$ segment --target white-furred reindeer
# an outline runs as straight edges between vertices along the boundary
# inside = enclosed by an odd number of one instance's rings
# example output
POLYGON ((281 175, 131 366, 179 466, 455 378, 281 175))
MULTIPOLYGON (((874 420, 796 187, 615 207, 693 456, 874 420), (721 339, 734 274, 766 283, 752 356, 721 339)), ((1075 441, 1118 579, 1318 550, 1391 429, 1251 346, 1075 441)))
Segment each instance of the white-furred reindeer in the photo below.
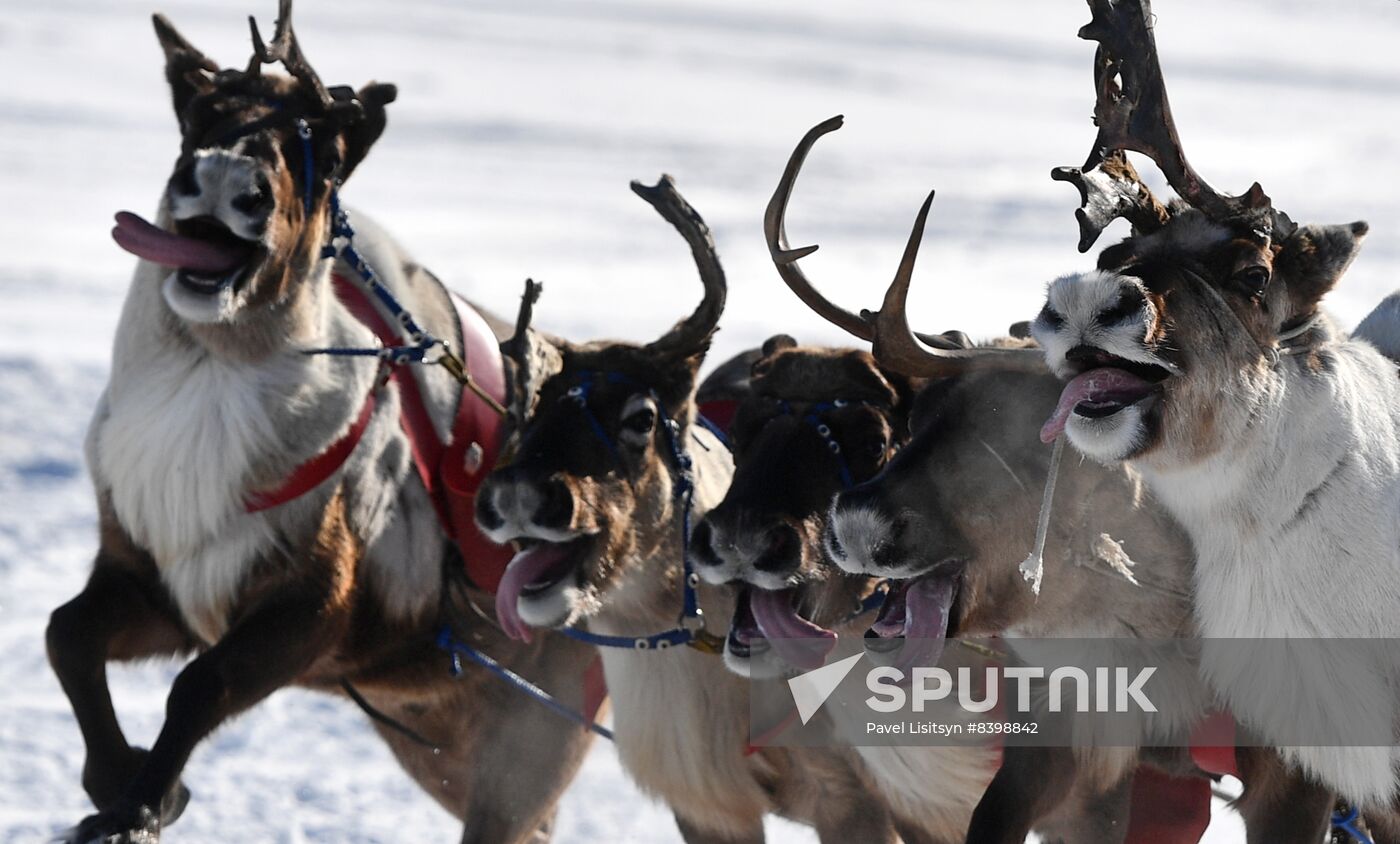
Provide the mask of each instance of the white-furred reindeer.
MULTIPOLYGON (((1081 252, 1116 215, 1132 221, 1133 235, 1100 253, 1097 270, 1056 279, 1032 328, 1053 371, 1069 380, 1041 436, 1048 441, 1062 434, 1081 452, 1104 463, 1126 463, 1141 474, 1154 494, 1188 531, 1196 548, 1195 614, 1207 644, 1204 673, 1241 723, 1284 744, 1294 720, 1309 714, 1323 722, 1372 723, 1392 745, 1400 673, 1393 659, 1336 655, 1327 665, 1283 665, 1274 660, 1240 658, 1243 649, 1220 639, 1392 637, 1400 633, 1400 384, 1394 359, 1400 328, 1393 297, 1350 338, 1319 310, 1319 301, 1341 279, 1367 230, 1366 225, 1298 226, 1275 208, 1257 184, 1241 198, 1217 193, 1196 174, 1182 154, 1162 81, 1146 0, 1092 1, 1093 20, 1080 35, 1100 42, 1095 67, 1098 136, 1085 168, 1055 174, 1076 183, 1083 195, 1081 252), (1123 151, 1139 151, 1154 160, 1183 201, 1166 207, 1154 199, 1128 163, 1123 151)), ((1396 751, 1380 747, 1284 747, 1284 755, 1345 799, 1361 804, 1378 824, 1396 797, 1396 751)))
MULTIPOLYGON (((359 698, 405 769, 446 809, 465 821, 463 840, 493 844, 534 840, 583 757, 589 734, 472 665, 456 680, 434 639, 442 625, 578 708, 590 650, 558 637, 526 647, 469 614, 454 619, 453 602, 476 589, 463 581, 463 557, 489 553, 489 547, 453 529, 434 446, 460 461, 470 439, 489 448, 481 463, 494 459, 494 435, 484 427, 457 429, 457 421, 484 409, 444 369, 398 370, 390 381, 373 346, 394 331, 390 316, 347 280, 362 269, 331 254, 336 187, 354 172, 384 128, 393 85, 326 89, 303 56, 291 28, 289 0, 283 0, 272 44, 259 40, 247 70, 219 69, 159 15, 154 18, 184 142, 154 224, 123 212, 113 236, 140 260, 118 326, 110 378, 90 426, 85 450, 98 497, 100 549, 84 591, 53 613, 47 635, 50 661, 71 703, 86 745, 83 784, 99 811, 70 834, 71 841, 151 841, 183 810, 188 794, 178 778, 194 747, 221 723, 291 683, 359 698), (193 655, 173 683, 162 729, 149 751, 130 746, 118 723, 106 681, 106 662, 193 655), (307 352, 329 347, 371 350, 368 356, 334 357, 307 352), (279 60, 291 76, 261 72, 279 60), (417 422, 400 412, 416 402, 417 422)), ((485 390, 506 386, 493 331, 365 217, 351 213, 359 254, 378 270, 379 281, 434 336, 474 353, 467 366, 485 390)))

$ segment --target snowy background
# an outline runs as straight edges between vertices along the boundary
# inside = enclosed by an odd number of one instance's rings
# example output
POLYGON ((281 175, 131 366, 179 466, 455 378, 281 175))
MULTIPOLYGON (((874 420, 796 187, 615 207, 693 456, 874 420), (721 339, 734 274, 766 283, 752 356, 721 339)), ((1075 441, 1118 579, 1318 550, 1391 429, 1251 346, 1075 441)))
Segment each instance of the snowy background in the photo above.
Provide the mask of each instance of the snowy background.
MULTIPOLYGON (((529 0, 300 0, 296 20, 303 47, 327 83, 397 82, 388 131, 347 188, 348 201, 374 214, 442 278, 498 312, 511 314, 527 274, 547 284, 536 323, 569 336, 650 339, 694 306, 700 289, 682 242, 626 186, 668 171, 714 230, 732 287, 716 355, 726 355, 782 329, 810 342, 841 338, 798 305, 776 278, 761 240, 760 215, 791 146, 813 122, 844 112, 848 127, 817 145, 789 216, 793 243, 823 243, 806 270, 831 296, 853 308, 878 302, 925 191, 938 187, 911 312, 919 326, 988 335, 1035 313, 1046 280, 1091 263, 1075 252, 1074 190, 1047 178, 1051 166, 1081 163, 1091 143, 1090 45, 1073 38, 1088 12, 1079 0, 818 2, 814 0, 529 0)), ((0 841, 41 841, 85 815, 79 734, 42 654, 46 613, 80 589, 95 545, 94 514, 79 442, 103 380, 115 322, 133 261, 107 237, 114 210, 152 211, 178 147, 149 12, 164 10, 195 44, 225 64, 242 65, 250 54, 244 15, 253 11, 270 31, 276 3, 106 0, 3 1, 0 8, 0 363, 0 841)), ((1400 281, 1400 1, 1325 3, 1296 0, 1159 0, 1157 33, 1175 113, 1193 164, 1219 189, 1238 193, 1256 178, 1296 220, 1372 223, 1363 254, 1329 304, 1350 325, 1400 281)), ((408 782, 349 704, 287 690, 219 732, 198 750, 184 776, 196 797, 167 841, 277 841, 456 841, 456 824, 408 782)), ((638 796, 602 743, 562 805, 559 842, 678 841, 667 812, 638 796)), ((112 669, 116 705, 131 738, 146 745, 159 727, 172 666, 112 669)), ((773 841, 812 841, 810 832, 774 823, 773 841)), ((1212 828, 1212 842, 1243 840, 1228 820, 1212 828)))

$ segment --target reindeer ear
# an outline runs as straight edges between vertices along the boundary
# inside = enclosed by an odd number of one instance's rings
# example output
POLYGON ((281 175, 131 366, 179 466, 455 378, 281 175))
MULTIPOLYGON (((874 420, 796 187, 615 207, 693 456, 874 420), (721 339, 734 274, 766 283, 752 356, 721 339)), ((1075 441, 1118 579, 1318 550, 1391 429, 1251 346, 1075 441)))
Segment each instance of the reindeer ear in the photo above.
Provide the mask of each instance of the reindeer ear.
POLYGON ((187 41, 162 14, 154 14, 153 25, 166 59, 165 74, 172 91, 173 103, 177 117, 182 114, 192 97, 213 89, 213 76, 219 69, 218 65, 187 41))
POLYGON ((761 350, 762 356, 769 356, 780 350, 794 348, 798 345, 797 341, 792 336, 785 334, 779 334, 771 337, 763 343, 761 350))
POLYGON ((387 120, 385 107, 397 99, 397 88, 394 84, 371 82, 363 87, 355 96, 363 110, 363 116, 348 127, 345 132, 345 158, 341 178, 345 179, 350 175, 385 129, 387 120))
POLYGON ((1293 314, 1307 314, 1315 310, 1320 299, 1335 286, 1358 252, 1361 243, 1370 228, 1367 223, 1359 221, 1350 224, 1300 227, 1283 243, 1274 263, 1275 274, 1285 283, 1293 314))

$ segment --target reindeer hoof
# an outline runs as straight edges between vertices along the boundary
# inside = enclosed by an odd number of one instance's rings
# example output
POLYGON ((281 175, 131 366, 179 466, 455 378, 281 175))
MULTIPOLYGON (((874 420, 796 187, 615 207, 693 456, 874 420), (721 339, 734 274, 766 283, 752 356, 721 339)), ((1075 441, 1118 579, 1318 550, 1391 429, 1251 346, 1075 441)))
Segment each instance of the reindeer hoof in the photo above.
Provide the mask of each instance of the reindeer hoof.
POLYGON ((85 819, 63 839, 68 844, 159 844, 161 819, 147 806, 131 807, 117 806, 85 819))

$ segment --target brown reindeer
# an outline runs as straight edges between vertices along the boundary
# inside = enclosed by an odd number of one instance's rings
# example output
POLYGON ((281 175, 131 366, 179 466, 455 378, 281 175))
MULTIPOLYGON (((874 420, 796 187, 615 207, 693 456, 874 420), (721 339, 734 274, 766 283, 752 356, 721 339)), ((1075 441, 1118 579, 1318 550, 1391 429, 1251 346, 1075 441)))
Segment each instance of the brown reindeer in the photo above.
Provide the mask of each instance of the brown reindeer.
MULTIPOLYGON (((920 341, 907 326, 905 305, 918 245, 932 197, 924 203, 894 281, 878 313, 851 314, 820 297, 795 264, 807 250, 788 250, 782 235, 782 213, 803 157, 818 137, 839 127, 838 118, 815 127, 800 143, 774 199, 769 235, 775 261, 799 296, 873 344, 878 365, 908 378, 931 379, 908 410, 912 437, 875 478, 838 494, 830 507, 826 551, 845 572, 894 579, 879 616, 867 634, 868 650, 887 651, 906 636, 926 641, 921 664, 932 664, 947 637, 1170 637, 1191 635, 1190 594, 1192 549, 1183 532, 1129 472, 1069 461, 1061 465, 1044 553, 1044 589, 1037 597, 1026 584, 1018 564, 1033 545, 1051 453, 1037 438, 1042 413, 1054 405, 1060 386, 1039 360, 1040 352, 1021 341, 999 341, 994 347, 954 348, 920 341)), ((1039 823, 1048 821, 1050 841, 1120 841, 1128 830, 1126 795, 1140 757, 1173 773, 1195 774, 1183 752, 1138 752, 1135 748, 1007 748, 1003 764, 971 819, 969 842, 1019 842, 1039 823)), ((1325 823, 1330 798, 1326 791, 1285 774, 1272 751, 1242 752, 1241 775, 1251 786, 1240 806, 1249 824, 1251 841, 1315 841, 1325 823)), ((1180 729, 1200 715, 1207 701, 1192 671, 1176 685, 1181 697, 1163 710, 1168 723, 1180 729)))
MULTIPOLYGON (((874 578, 841 572, 825 560, 822 541, 830 498, 841 490, 874 477, 907 439, 907 412, 922 381, 882 370, 867 351, 801 346, 787 334, 768 339, 744 383, 729 434, 737 467, 725 499, 695 527, 691 556, 704 579, 735 590, 735 608, 723 656, 729 670, 749 678, 770 678, 820 666, 836 635, 859 637, 870 624, 874 578)), ((962 842, 970 815, 996 769, 996 751, 987 747, 856 747, 871 784, 884 796, 904 841, 962 842)))
POLYGON ((532 627, 585 626, 589 635, 620 638, 626 646, 601 648, 613 708, 616 745, 624 767, 643 789, 668 803, 687 842, 762 842, 764 815, 773 812, 814 825, 823 842, 892 841, 894 834, 883 802, 868 789, 851 754, 841 753, 796 754, 781 750, 746 751, 750 714, 746 681, 727 671, 711 648, 673 647, 630 647, 634 641, 668 629, 694 631, 703 646, 719 639, 708 618, 726 619, 733 606, 722 590, 694 584, 707 615, 676 629, 683 604, 685 516, 698 519, 721 498, 733 471, 729 453, 710 431, 694 423, 696 376, 723 308, 727 286, 708 229, 665 176, 656 187, 632 187, 687 239, 706 291, 697 311, 653 343, 570 342, 528 329, 530 292, 510 348, 520 377, 511 460, 491 474, 478 497, 478 521, 493 537, 522 547, 506 574, 496 605, 507 629, 524 638, 532 627), (693 496, 676 494, 693 484, 693 496))
MULTIPOLYGON (((326 89, 300 52, 284 0, 270 46, 254 35, 255 55, 246 70, 219 69, 159 15, 154 18, 183 140, 154 225, 124 213, 113 236, 140 260, 119 323, 110 379, 89 429, 86 454, 97 492, 100 547, 82 593, 54 612, 47 632, 49 659, 70 701, 87 749, 82 783, 99 811, 70 834, 73 841, 152 841, 184 808, 188 793, 178 778, 191 752, 210 731, 291 683, 333 693, 356 689, 403 768, 440 804, 464 821, 463 841, 499 843, 531 840, 547 822, 588 746, 589 734, 472 666, 453 680, 434 638, 455 598, 482 594, 461 582, 463 561, 437 514, 441 492, 414 468, 426 441, 408 435, 399 413, 411 392, 440 437, 460 414, 480 409, 444 369, 386 376, 375 357, 333 358, 305 352, 322 347, 372 347, 376 336, 336 295, 354 269, 322 251, 331 242, 332 192, 354 171, 384 128, 393 85, 326 89), (161 731, 149 751, 131 746, 119 726, 106 681, 106 662, 194 656, 173 682, 161 731), (267 74, 260 66, 283 61, 291 76, 267 74)), ((433 333, 458 349, 496 345, 483 318, 456 308, 445 289, 367 219, 353 213, 359 252, 379 270, 379 280, 433 333)), ((523 646, 469 613, 456 619, 456 634, 577 708, 590 650, 556 636, 523 646)), ((505 386, 499 358, 476 355, 468 366, 483 386, 505 386)), ((360 294, 370 322, 387 320, 360 294)), ((462 554, 485 547, 458 534, 462 554)))

